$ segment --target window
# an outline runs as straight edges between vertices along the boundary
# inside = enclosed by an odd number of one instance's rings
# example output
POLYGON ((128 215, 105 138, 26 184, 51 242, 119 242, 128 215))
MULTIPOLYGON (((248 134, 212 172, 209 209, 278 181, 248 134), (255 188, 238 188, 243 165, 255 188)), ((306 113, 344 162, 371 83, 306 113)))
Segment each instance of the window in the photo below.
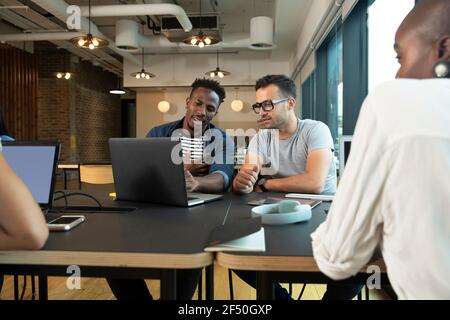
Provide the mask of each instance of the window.
POLYGON ((327 113, 327 120, 326 122, 330 129, 333 138, 336 154, 337 156, 339 149, 339 140, 342 135, 343 96, 343 74, 342 54, 343 50, 342 43, 342 33, 340 25, 327 43, 327 113))
POLYGON ((343 128, 344 135, 353 135, 361 106, 366 97, 376 86, 385 81, 393 80, 398 69, 398 64, 395 59, 395 52, 393 48, 396 30, 405 17, 415 4, 416 0, 359 0, 354 8, 343 24, 343 33, 344 67, 343 72, 345 88, 344 93, 344 105, 343 128))
POLYGON ((336 158, 338 157, 339 147, 339 140, 343 133, 343 37, 341 21, 339 19, 321 46, 316 52, 316 69, 302 85, 302 118, 321 121, 328 125, 332 135, 334 144, 336 158))
POLYGON ((375 0, 368 9, 368 89, 370 94, 376 86, 385 81, 393 80, 400 65, 395 58, 395 52, 393 48, 396 31, 403 20, 415 5, 415 0, 375 0))
POLYGON ((343 132, 342 128, 343 110, 343 37, 340 19, 335 25, 325 40, 316 53, 316 88, 315 111, 313 119, 321 121, 327 124, 331 132, 333 139, 335 151, 337 157, 339 150, 339 139, 343 132))
POLYGON ((302 85, 301 93, 302 101, 302 107, 301 109, 302 119, 314 119, 315 117, 314 112, 315 114, 315 72, 313 72, 302 85))

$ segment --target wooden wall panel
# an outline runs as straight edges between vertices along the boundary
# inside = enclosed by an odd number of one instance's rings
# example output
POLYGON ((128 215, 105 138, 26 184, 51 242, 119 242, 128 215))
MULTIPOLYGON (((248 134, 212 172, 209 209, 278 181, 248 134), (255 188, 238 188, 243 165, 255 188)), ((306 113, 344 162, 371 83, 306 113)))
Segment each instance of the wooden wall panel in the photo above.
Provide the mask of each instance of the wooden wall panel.
POLYGON ((38 80, 37 59, 34 55, 24 51, 5 44, 0 44, 0 105, 8 131, 16 140, 37 140, 37 90, 38 80))

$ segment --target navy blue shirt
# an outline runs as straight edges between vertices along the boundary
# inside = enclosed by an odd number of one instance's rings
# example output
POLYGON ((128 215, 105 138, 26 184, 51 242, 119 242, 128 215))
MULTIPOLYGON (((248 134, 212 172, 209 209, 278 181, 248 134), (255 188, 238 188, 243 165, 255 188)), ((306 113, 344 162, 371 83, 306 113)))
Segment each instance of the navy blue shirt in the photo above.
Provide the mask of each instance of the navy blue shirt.
MULTIPOLYGON (((235 149, 233 140, 222 130, 216 127, 212 124, 210 124, 204 134, 204 136, 208 136, 206 144, 209 149, 215 149, 215 154, 213 154, 213 162, 209 169, 209 174, 214 173, 220 173, 224 178, 224 190, 227 190, 233 178, 234 168, 234 159, 235 149), (222 141, 214 137, 220 136, 222 141)), ((155 138, 160 137, 170 137, 174 134, 176 135, 175 131, 183 128, 183 124, 184 118, 183 119, 162 125, 153 128, 148 132, 147 137, 155 138)))

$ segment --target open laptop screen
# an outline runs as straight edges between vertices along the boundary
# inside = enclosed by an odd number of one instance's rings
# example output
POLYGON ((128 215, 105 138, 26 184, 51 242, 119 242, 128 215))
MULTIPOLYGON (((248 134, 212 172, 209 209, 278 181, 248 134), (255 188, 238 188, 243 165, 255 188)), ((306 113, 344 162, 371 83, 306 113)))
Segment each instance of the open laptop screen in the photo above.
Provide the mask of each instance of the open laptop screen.
POLYGON ((50 142, 49 143, 31 142, 3 142, 3 154, 8 163, 17 175, 18 175, 28 188, 36 201, 42 206, 46 206, 51 207, 52 197, 53 199, 54 177, 56 170, 56 166, 59 150, 59 144, 50 142))

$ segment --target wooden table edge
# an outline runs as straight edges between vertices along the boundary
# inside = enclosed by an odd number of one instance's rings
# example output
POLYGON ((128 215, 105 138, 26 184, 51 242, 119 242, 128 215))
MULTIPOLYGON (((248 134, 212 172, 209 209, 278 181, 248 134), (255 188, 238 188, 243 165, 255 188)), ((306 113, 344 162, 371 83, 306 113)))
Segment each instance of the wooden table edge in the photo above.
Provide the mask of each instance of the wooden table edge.
MULTIPOLYGON (((216 255, 216 262, 221 266, 230 269, 260 271, 273 271, 296 272, 321 272, 313 257, 295 256, 276 256, 240 255, 224 252, 218 252, 216 255)), ((379 267, 381 272, 386 272, 386 267, 384 262, 381 258, 376 261, 369 263, 366 267, 362 268, 362 272, 366 272, 368 266, 375 265, 379 267)))
POLYGON ((137 268, 157 268, 180 269, 187 269, 202 268, 213 264, 214 260, 213 254, 209 252, 190 254, 141 253, 119 252, 94 252, 72 251, 52 251, 41 250, 37 251, 0 251, 0 264, 25 265, 44 265, 65 266, 74 265, 98 267, 114 267, 137 268))

